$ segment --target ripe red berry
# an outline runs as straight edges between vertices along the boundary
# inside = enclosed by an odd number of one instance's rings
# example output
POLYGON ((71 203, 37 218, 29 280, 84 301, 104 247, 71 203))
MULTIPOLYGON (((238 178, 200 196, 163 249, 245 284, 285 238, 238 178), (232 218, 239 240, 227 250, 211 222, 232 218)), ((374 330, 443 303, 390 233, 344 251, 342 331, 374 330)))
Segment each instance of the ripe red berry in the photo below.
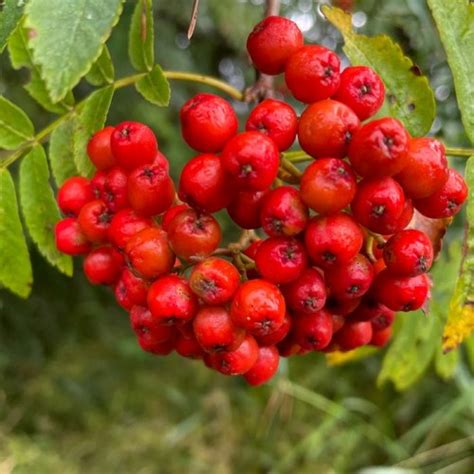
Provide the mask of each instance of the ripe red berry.
POLYGON ((257 360, 250 370, 245 373, 244 376, 245 380, 252 386, 257 386, 267 382, 275 375, 278 370, 280 356, 278 350, 275 346, 267 346, 258 348, 258 356, 257 360))
POLYGON ((191 148, 204 153, 213 153, 221 151, 227 141, 237 133, 238 125, 238 119, 231 105, 224 99, 216 95, 204 93, 199 93, 185 103, 180 111, 180 116, 182 136, 191 148))
POLYGON ((448 178, 448 163, 445 154, 445 149, 443 144, 435 139, 427 137, 413 138, 409 140, 407 153, 408 159, 407 165, 403 169, 395 178, 401 185, 408 196, 414 199, 425 198, 435 193, 445 184, 448 178))
POLYGON ((235 223, 243 229, 255 229, 260 227, 260 213, 266 191, 239 191, 227 208, 228 214, 235 223))
POLYGON ((345 104, 355 112, 361 121, 366 119, 376 114, 383 104, 385 93, 385 88, 381 79, 373 69, 363 66, 353 66, 345 69, 341 74, 339 88, 334 96, 335 99, 345 104))
POLYGON ((272 139, 260 133, 250 131, 241 133, 237 135, 227 142, 222 153, 221 159, 224 167, 233 178, 240 189, 245 190, 263 191, 269 187, 273 182, 277 175, 279 166, 279 151, 272 139))
POLYGON ((409 163, 409 158, 407 153, 408 149, 409 135, 402 123, 393 118, 387 117, 372 121, 362 126, 354 136, 349 146, 348 155, 351 163, 356 172, 363 177, 373 177, 392 176, 400 172, 409 163))
POLYGON ((91 250, 91 245, 84 234, 78 222, 75 218, 70 217, 58 221, 55 227, 55 241, 57 249, 61 252, 70 255, 82 255, 87 253, 91 250))
POLYGON ((298 130, 298 137, 301 148, 314 158, 331 157, 338 158, 342 158, 346 156, 348 147, 354 134, 358 129, 360 125, 360 121, 354 112, 347 106, 339 102, 328 99, 311 104, 304 111, 300 118, 298 130))
POLYGON ((295 340, 303 349, 318 351, 323 349, 328 346, 331 341, 333 333, 333 324, 331 316, 329 312, 323 309, 314 313, 297 315, 294 320, 294 324, 293 328, 295 340))
POLYGON ((246 335, 244 339, 238 348, 229 352, 225 352, 215 353, 211 355, 212 366, 218 371, 226 375, 241 375, 249 371, 256 362, 258 357, 259 349, 254 337, 250 335, 246 335))
POLYGON ((107 126, 94 134, 89 141, 87 147, 87 152, 90 159, 94 165, 98 170, 107 170, 117 165, 116 160, 112 153, 111 144, 111 136, 115 129, 111 126, 107 126))
POLYGON ((77 216, 84 205, 93 200, 94 196, 88 179, 79 176, 75 176, 66 180, 59 189, 57 197, 58 205, 60 209, 63 213, 68 215, 77 216))
POLYGON ((130 310, 135 305, 145 305, 148 291, 148 284, 142 279, 136 276, 126 267, 122 272, 114 291, 117 303, 125 309, 130 310))
POLYGON ((287 337, 290 331, 292 324, 292 320, 288 313, 286 313, 283 322, 281 326, 273 332, 263 336, 256 336, 256 339, 260 347, 261 346, 271 346, 277 344, 287 337))
POLYGON ((354 258, 362 248, 364 237, 363 233, 360 227, 354 219, 345 213, 339 213, 334 215, 323 217, 315 217, 310 220, 305 233, 305 243, 306 249, 310 257, 314 264, 325 269, 345 264, 354 258))
POLYGON ((173 220, 175 216, 186 210, 190 209, 188 205, 186 204, 180 204, 170 207, 164 214, 163 213, 161 227, 162 225, 163 230, 168 231, 169 223, 173 220))
POLYGON ((90 184, 93 195, 95 199, 100 199, 102 195, 104 190, 105 182, 107 175, 107 171, 102 170, 98 170, 94 175, 90 181, 90 184))
POLYGON ((101 200, 95 200, 84 205, 79 214, 78 218, 78 222, 84 234, 88 240, 94 243, 103 243, 107 241, 109 235, 107 235, 113 215, 110 211, 105 203, 101 200))
MULTIPOLYGON (((341 329, 344 325, 346 321, 346 320, 345 316, 336 314, 330 313, 331 315, 333 330, 333 335, 341 329)), ((328 348, 330 347, 329 345, 328 348)))
POLYGON ((116 126, 111 138, 111 146, 112 152, 120 166, 126 170, 132 170, 140 166, 152 163, 156 155, 158 144, 155 136, 152 130, 142 123, 128 121, 123 122, 116 126))
POLYGON ((283 324, 286 308, 283 296, 277 287, 268 281, 259 279, 255 279, 243 283, 238 290, 232 303, 231 310, 231 316, 235 324, 245 329, 251 333, 259 337, 268 335, 275 331, 283 324))
MULTIPOLYGON (((264 240, 258 239, 254 241, 242 252, 246 255, 246 256, 253 260, 255 260, 257 250, 263 241, 264 240)), ((259 278, 259 275, 256 269, 248 269, 246 273, 247 273, 247 277, 248 279, 252 279, 259 278)))
POLYGON ((188 259, 195 256, 204 257, 210 255, 217 249, 222 237, 220 226, 213 216, 204 214, 199 214, 195 211, 190 209, 180 213, 173 218, 168 226, 168 236, 170 244, 177 256, 184 259, 188 259))
POLYGON ((304 172, 300 182, 300 192, 301 198, 306 205, 315 211, 320 214, 333 214, 347 207, 351 202, 355 195, 357 187, 357 182, 356 177, 350 166, 345 162, 339 159, 333 158, 322 158, 317 160, 307 167, 304 172))
POLYGON ((335 94, 340 84, 340 61, 337 55, 332 51, 322 46, 316 45, 306 45, 291 55, 287 62, 285 69, 285 82, 294 97, 298 100, 305 103, 311 103, 327 99, 335 94))
POLYGON ((154 159, 152 163, 161 167, 165 169, 165 170, 169 175, 169 166, 170 168, 169 162, 165 155, 159 151, 157 151, 154 159))
POLYGON ((93 250, 85 257, 83 265, 84 271, 85 274, 90 283, 97 285, 101 284, 106 285, 111 285, 116 283, 120 276, 124 264, 124 260, 122 256, 118 251, 111 247, 100 247, 93 250))
POLYGON ((346 317, 355 311, 361 303, 362 298, 347 299, 343 300, 339 300, 331 296, 328 296, 325 308, 333 314, 335 314, 346 317))
POLYGON ((391 337, 392 333, 392 327, 387 327, 387 328, 380 330, 375 330, 373 327, 373 332, 372 337, 369 344, 378 347, 384 347, 389 341, 391 337))
POLYGON ((128 241, 128 240, 141 230, 148 227, 152 227, 153 223, 151 219, 137 215, 133 209, 127 208, 120 211, 114 215, 111 221, 110 226, 108 229, 108 239, 113 245, 119 249, 124 249, 128 241))
POLYGON ((281 101, 273 99, 265 99, 252 110, 247 119, 246 126, 246 131, 257 131, 266 135, 274 141, 280 151, 288 149, 293 143, 296 136, 298 125, 298 119, 296 113, 290 105, 281 101))
POLYGON ((219 305, 224 304, 230 301, 236 292, 240 282, 240 275, 236 267, 231 263, 221 258, 210 257, 194 266, 189 278, 189 284, 194 293, 208 305, 219 305))
POLYGON ((183 357, 194 359, 201 359, 205 353, 196 338, 192 333, 189 335, 184 335, 180 332, 177 336, 175 345, 175 349, 177 353, 183 357))
POLYGON ((392 178, 387 176, 382 178, 364 179, 359 183, 356 195, 351 205, 352 212, 357 221, 370 230, 377 233, 384 234, 390 234, 398 229, 399 220, 404 210, 405 200, 403 190, 399 184, 392 178))
POLYGON ((379 313, 370 320, 372 327, 374 331, 381 331, 389 327, 391 327, 395 319, 395 312, 383 306, 384 310, 379 311, 379 313))
POLYGON ((373 298, 371 297, 365 297, 363 301, 349 316, 351 321, 370 321, 373 327, 377 327, 379 330, 392 324, 394 317, 394 312, 373 298))
POLYGON ((130 264, 144 279, 153 279, 167 273, 172 269, 175 262, 175 257, 168 244, 168 240, 165 232, 161 229, 157 227, 148 227, 140 231, 129 239, 125 247, 125 251, 130 264))
POLYGON ((337 333, 335 336, 335 341, 342 351, 348 351, 364 345, 369 344, 372 338, 372 326, 370 322, 357 322, 348 321, 344 325, 337 333))
POLYGON ((121 168, 115 167, 108 171, 103 184, 103 188, 101 194, 101 198, 112 212, 116 212, 128 206, 127 187, 128 178, 125 172, 121 168))
POLYGON ((269 16, 257 24, 249 35, 247 41, 247 50, 256 69, 265 74, 276 75, 281 73, 285 70, 285 66, 290 56, 303 46, 304 41, 302 32, 294 22, 286 18, 278 16, 269 16))
POLYGON ((415 208, 421 213, 427 217, 434 218, 440 218, 451 217, 458 213, 467 197, 468 189, 462 175, 454 169, 449 169, 448 179, 442 187, 432 195, 422 199, 418 199, 414 201, 415 208))

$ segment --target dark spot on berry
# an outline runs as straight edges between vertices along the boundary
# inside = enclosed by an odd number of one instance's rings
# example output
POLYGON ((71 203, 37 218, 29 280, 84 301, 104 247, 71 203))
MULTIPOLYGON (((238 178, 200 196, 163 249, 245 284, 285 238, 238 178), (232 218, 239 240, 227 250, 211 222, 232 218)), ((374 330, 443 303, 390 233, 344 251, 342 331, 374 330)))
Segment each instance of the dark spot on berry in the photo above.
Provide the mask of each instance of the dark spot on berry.
POLYGON ((247 177, 252 174, 253 170, 253 168, 250 164, 246 164, 242 166, 240 170, 241 171, 240 176, 247 177))
POLYGON ((347 130, 344 135, 345 143, 350 143, 350 142, 352 139, 352 133, 348 130, 347 130))
POLYGON ((374 217, 380 217, 384 215, 385 211, 385 206, 383 205, 377 205, 373 207, 371 213, 374 217))
POLYGON ((394 141, 392 137, 384 136, 383 141, 384 145, 390 148, 394 145, 394 141))
POLYGON ((332 68, 328 67, 326 69, 325 67, 324 73, 324 77, 332 77, 333 73, 333 72, 332 68))
POLYGON ((260 321, 259 325, 262 333, 264 335, 271 333, 273 330, 273 321, 270 319, 265 319, 261 321, 260 321))
POLYGON ((225 352, 227 350, 227 346, 224 344, 217 344, 213 346, 212 347, 212 351, 217 353, 220 352, 225 352))
POLYGON ((347 290, 346 292, 351 295, 356 294, 360 291, 360 286, 358 285, 351 285, 347 290))
POLYGON ((271 229, 276 233, 281 234, 283 229, 283 223, 281 219, 276 218, 272 218, 270 225, 271 229))
POLYGON ((424 256, 422 256, 418 259, 416 267, 420 272, 424 273, 428 271, 427 258, 424 256))
POLYGON ((402 311, 408 312, 412 310, 412 303, 410 302, 408 303, 407 303, 402 307, 402 311))
POLYGON ((369 84, 363 84, 361 88, 360 89, 361 95, 366 95, 371 93, 371 88, 369 84))
POLYGON ((128 127, 124 127, 120 132, 121 137, 126 138, 128 138, 130 134, 130 129, 128 127))
POLYGON ((140 326, 137 328, 137 332, 143 335, 148 334, 150 331, 148 327, 144 326, 140 326))
POLYGON ((328 251, 325 251, 322 256, 323 260, 327 262, 333 262, 336 260, 336 256, 332 253, 328 251))
POLYGON ((314 297, 309 297, 304 300, 303 304, 306 309, 315 311, 318 306, 318 299, 314 297))
POLYGON ((448 199, 447 207, 449 211, 455 210, 460 205, 457 202, 451 199, 449 201, 448 199))
POLYGON ((200 289, 201 289, 203 293, 210 293, 214 294, 216 293, 218 289, 214 281, 206 279, 202 279, 200 283, 200 289))
POLYGON ((314 346, 318 345, 319 340, 313 335, 309 335, 307 339, 308 343, 312 346, 314 346))

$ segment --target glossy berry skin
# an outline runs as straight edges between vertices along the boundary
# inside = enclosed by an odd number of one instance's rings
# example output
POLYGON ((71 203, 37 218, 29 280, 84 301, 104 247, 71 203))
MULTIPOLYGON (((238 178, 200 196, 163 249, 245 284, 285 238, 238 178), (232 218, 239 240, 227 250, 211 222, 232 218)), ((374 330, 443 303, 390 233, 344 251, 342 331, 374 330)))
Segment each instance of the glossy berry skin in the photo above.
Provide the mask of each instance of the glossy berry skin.
POLYGON ((81 210, 78 217, 78 222, 84 234, 88 240, 94 243, 103 243, 107 241, 108 237, 108 231, 112 219, 112 215, 106 204, 101 200, 95 200, 86 204, 81 210))
POLYGON ((367 258, 360 254, 346 264, 334 267, 329 270, 325 273, 326 283, 330 290, 333 297, 340 300, 359 298, 366 293, 369 289, 374 277, 374 271, 371 264, 367 258))
POLYGON ((172 219, 168 226, 168 237, 170 244, 176 255, 184 259, 188 259, 194 256, 204 257, 209 255, 217 249, 222 237, 220 226, 214 217, 210 215, 199 214, 192 210, 187 210, 180 213, 172 219))
POLYGON ((74 256, 86 254, 91 250, 91 245, 84 234, 78 222, 75 218, 70 217, 58 221, 55 227, 55 243, 58 250, 63 253, 74 256))
POLYGON ((244 376, 245 380, 252 386, 258 386, 263 384, 270 380, 275 375, 278 370, 280 356, 278 350, 275 346, 268 346, 264 347, 259 347, 257 360, 250 370, 245 373, 244 376))
POLYGON ((373 289, 371 293, 375 299, 393 311, 413 311, 422 307, 427 298, 429 290, 429 280, 424 274, 413 277, 402 277, 391 274, 387 268, 377 275, 374 281, 373 289))
POLYGON ((259 354, 259 348, 253 336, 247 334, 238 348, 229 352, 225 352, 215 353, 211 355, 212 366, 218 371, 226 375, 241 375, 249 371, 256 362, 259 354))
POLYGON ((389 327, 391 327, 395 319, 395 312, 388 309, 388 308, 384 307, 384 310, 380 311, 377 315, 370 320, 372 327, 374 331, 381 331, 389 327))
POLYGON ((111 136, 115 129, 113 126, 107 126, 94 134, 89 141, 87 145, 87 154, 97 170, 107 170, 117 165, 117 162, 112 152, 111 145, 111 136))
POLYGON ((144 279, 153 279, 169 272, 173 267, 175 261, 175 257, 169 246, 166 233, 161 229, 157 227, 149 227, 142 230, 129 239, 125 247, 125 251, 128 261, 135 271, 139 273, 144 279))
POLYGON ((407 153, 408 159, 408 163, 403 169, 395 178, 403 188, 406 195, 414 199, 420 199, 430 196, 439 190, 446 182, 448 178, 448 163, 445 154, 445 149, 443 144, 435 139, 427 137, 413 138, 409 140, 407 153))
POLYGON ((388 327, 382 330, 375 330, 373 327, 373 332, 372 337, 369 344, 378 347, 384 347, 389 341, 392 335, 392 327, 388 327))
POLYGON ((433 262, 433 247, 429 238, 424 232, 414 229, 407 229, 399 232, 391 237, 384 246, 383 255, 387 268, 391 273, 402 276, 415 276, 429 271, 433 262))
POLYGON ((181 333, 179 333, 176 338, 175 349, 180 356, 192 359, 200 359, 204 356, 204 352, 202 348, 194 335, 195 334, 188 335, 184 335, 181 333))
POLYGON ((264 196, 266 195, 267 191, 239 191, 227 208, 227 212, 231 218, 237 225, 243 229, 256 229, 260 227, 260 214, 264 196))
POLYGON ((200 211, 208 213, 214 213, 228 206, 234 197, 233 183, 223 166, 221 160, 218 156, 211 154, 204 154, 195 157, 188 161, 181 172, 178 195, 181 200, 187 203, 192 207, 200 211))
POLYGON ((193 97, 184 104, 180 111, 181 132, 184 139, 190 147, 200 152, 207 153, 213 153, 221 151, 227 141, 237 133, 238 125, 238 119, 230 103, 218 96, 206 93, 200 93, 193 97))
POLYGON ((347 321, 344 325, 337 333, 335 337, 335 341, 342 351, 349 351, 370 343, 372 336, 372 326, 370 322, 357 322, 347 321))
POLYGON ((398 219, 395 227, 393 228, 392 233, 394 233, 403 230, 410 223, 412 219, 414 214, 414 210, 413 201, 405 196, 405 204, 401 215, 398 219))
POLYGON ((131 310, 133 306, 138 305, 142 306, 146 305, 148 289, 148 284, 142 279, 136 276, 126 267, 122 272, 114 290, 115 296, 117 301, 120 306, 127 310, 131 310))
POLYGON ((346 156, 348 148, 353 136, 360 126, 360 121, 354 112, 347 106, 339 102, 330 99, 313 103, 306 108, 300 118, 298 129, 298 137, 301 148, 314 158, 332 157, 337 158, 342 158, 346 156))
POLYGON ((153 316, 163 324, 171 324, 189 321, 195 316, 198 310, 198 302, 197 298, 191 290, 187 281, 184 279, 175 275, 166 275, 156 280, 150 287, 147 298, 148 306, 153 316))
POLYGON ((156 164, 152 164, 136 168, 129 176, 128 183, 128 198, 130 205, 139 215, 148 216, 159 215, 166 211, 173 203, 175 196, 175 191, 173 182, 163 166, 156 164))
POLYGON ((292 320, 288 313, 286 313, 283 322, 281 326, 273 332, 263 336, 255 336, 259 346, 270 346, 275 345, 282 341, 282 340, 286 338, 289 333, 292 326, 292 320))
POLYGON ((347 299, 343 300, 339 300, 329 295, 326 301, 326 309, 333 314, 340 315, 344 317, 347 317, 355 311, 361 303, 362 298, 347 299))
POLYGON ((281 290, 285 297, 288 308, 298 314, 307 313, 313 313, 322 309, 326 302, 327 294, 324 279, 321 272, 313 268, 307 268, 297 279, 281 288, 281 290))
POLYGON ((124 169, 130 171, 138 167, 152 163, 156 155, 158 144, 155 136, 152 130, 142 123, 128 121, 123 122, 116 126, 114 131, 111 136, 111 146, 112 152, 120 166, 124 169))
POLYGON ((272 184, 278 173, 279 161, 279 151, 272 139, 258 132, 251 131, 241 133, 229 140, 225 146, 221 156, 222 163, 227 172, 229 173, 237 185, 239 189, 244 190, 262 191, 268 188, 272 184))
POLYGON ((288 88, 296 99, 305 103, 311 103, 327 99, 334 95, 338 88, 340 83, 340 61, 337 55, 332 51, 320 45, 306 45, 290 56, 285 68, 285 81, 288 88))
POLYGON ((333 333, 333 324, 331 316, 329 312, 323 309, 317 312, 309 314, 298 315, 295 317, 293 330, 296 343, 303 349, 317 351, 321 350, 327 347, 331 341, 333 333))
POLYGON ((292 145, 296 137, 298 125, 298 119, 296 113, 290 105, 281 101, 273 99, 265 99, 254 108, 249 115, 246 124, 246 131, 257 131, 266 135, 274 141, 280 151, 284 151, 292 145))
POLYGON ((314 264, 324 269, 346 264, 354 258, 359 252, 363 244, 364 236, 360 227, 352 217, 344 213, 340 213, 334 215, 323 217, 315 217, 311 219, 305 233, 305 244, 307 252, 314 264))
POLYGON ((272 237, 263 241, 256 251, 255 261, 258 273, 265 279, 276 284, 284 284, 293 281, 299 277, 307 266, 308 262, 306 252, 302 243, 294 238, 282 237, 272 237))
POLYGON ((362 121, 376 114, 383 104, 385 95, 385 88, 382 80, 374 70, 368 67, 362 66, 352 66, 345 69, 341 74, 339 88, 333 98, 345 104, 353 110, 362 121))
POLYGON ((373 298, 366 297, 353 313, 349 315, 350 321, 370 321, 373 327, 377 327, 378 329, 382 329, 392 324, 394 317, 394 312, 373 298))
POLYGON ((106 179, 107 175, 107 171, 103 170, 97 170, 94 175, 90 181, 90 184, 93 195, 95 199, 100 199, 103 193, 106 179))
POLYGON ((362 180, 358 185, 358 189, 355 197, 351 205, 352 212, 355 218, 358 222, 372 231, 381 234, 390 234, 397 230, 399 220, 404 210, 405 200, 403 190, 399 184, 392 178, 387 176, 380 178, 362 180))
POLYGON ((331 315, 332 323, 333 335, 337 332, 344 326, 346 319, 344 316, 336 314, 330 313, 331 315))
POLYGON ((291 55, 302 47, 304 41, 302 32, 294 22, 286 18, 278 16, 269 16, 257 24, 249 35, 247 41, 247 50, 254 65, 257 70, 263 73, 271 75, 276 75, 281 73, 285 70, 285 66, 291 55))
POLYGON ((118 251, 111 247, 100 247, 93 250, 85 257, 83 265, 84 271, 85 274, 90 283, 97 285, 110 285, 116 283, 120 276, 124 264, 124 260, 122 256, 118 251))
POLYGON ((300 234, 305 228, 309 218, 309 213, 307 207, 302 201, 299 193, 297 189, 290 186, 281 186, 270 191, 265 197, 263 201, 260 213, 260 221, 264 231, 271 237, 288 236, 294 236, 300 234))
POLYGON ((120 211, 114 215, 111 221, 110 226, 108 229, 108 239, 113 245, 119 249, 124 249, 129 239, 142 230, 153 225, 152 220, 146 217, 138 216, 133 209, 127 208, 120 211))
POLYGON ((84 205, 93 200, 94 196, 88 179, 78 176, 74 176, 66 180, 58 190, 57 200, 59 208, 64 214, 72 216, 77 216, 84 205))
POLYGON ((232 351, 237 349, 242 342, 245 336, 245 331, 234 324, 227 309, 221 306, 204 306, 198 312, 193 321, 193 328, 196 338, 201 346, 205 351, 210 353, 232 351))
POLYGON ((392 176, 400 172, 409 163, 408 150, 408 145, 410 137, 401 122, 393 118, 387 117, 372 121, 362 126, 353 137, 349 147, 348 154, 351 164, 358 175, 365 177, 371 177, 392 176))
POLYGON ((414 200, 414 204, 415 208, 426 217, 435 218, 442 218, 451 217, 458 213, 467 197, 468 189, 463 177, 460 173, 453 169, 449 169, 448 179, 444 185, 436 192, 427 198, 414 200))
POLYGON ((124 170, 118 167, 115 167, 108 171, 103 184, 103 189, 101 193, 101 198, 112 212, 116 212, 128 206, 127 188, 128 178, 124 170))
POLYGON ((169 172, 169 166, 170 168, 169 162, 165 155, 159 151, 157 151, 154 159, 152 163, 159 166, 163 167, 168 174, 169 172))
POLYGON ((342 210, 350 204, 355 195, 357 187, 357 182, 356 177, 350 166, 345 162, 340 159, 334 158, 322 158, 315 161, 305 169, 300 182, 300 196, 304 203, 313 210, 320 214, 333 214, 342 210))
POLYGON ((228 261, 217 257, 210 257, 194 266, 189 277, 189 283, 192 290, 205 304, 212 305, 221 305, 230 301, 237 290, 240 282, 240 275, 236 267, 228 261))
MULTIPOLYGON (((256 255, 258 248, 261 244, 263 242, 262 238, 257 240, 253 241, 243 252, 246 256, 253 260, 255 260, 256 255)), ((256 269, 250 269, 245 273, 247 273, 247 277, 248 279, 252 279, 259 278, 259 275, 256 269)))
POLYGON ((171 207, 163 214, 162 219, 161 225, 163 229, 163 230, 168 231, 168 228, 170 223, 174 218, 176 216, 182 212, 190 209, 190 207, 186 204, 180 204, 171 207))
POLYGON ((286 310, 285 303, 283 296, 277 287, 268 281, 259 279, 255 279, 243 283, 239 288, 233 300, 231 308, 231 317, 235 324, 243 328, 258 337, 266 336, 277 330, 283 324, 286 310))

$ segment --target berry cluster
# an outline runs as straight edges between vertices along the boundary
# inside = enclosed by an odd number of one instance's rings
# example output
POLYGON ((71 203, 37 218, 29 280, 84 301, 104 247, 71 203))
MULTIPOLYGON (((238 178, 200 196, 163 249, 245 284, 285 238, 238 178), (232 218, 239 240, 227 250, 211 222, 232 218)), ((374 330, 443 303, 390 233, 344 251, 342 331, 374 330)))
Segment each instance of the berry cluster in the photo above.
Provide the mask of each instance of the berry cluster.
POLYGON ((350 350, 368 344, 383 346, 389 338, 396 311, 413 311, 423 306, 429 292, 428 272, 434 259, 432 243, 424 232, 408 227, 415 209, 430 219, 456 215, 467 196, 463 177, 448 167, 443 145, 433 138, 412 138, 398 120, 389 117, 365 121, 379 110, 384 100, 384 82, 368 67, 349 67, 342 72, 337 54, 319 45, 304 45, 301 32, 293 21, 271 16, 258 24, 249 36, 247 46, 256 69, 267 74, 284 73, 286 84, 294 98, 308 105, 299 118, 289 103, 267 98, 250 112, 243 132, 238 132, 238 119, 230 104, 216 95, 200 93, 185 103, 180 112, 183 139, 199 154, 184 165, 176 194, 166 157, 159 151, 156 137, 146 125, 130 121, 102 129, 91 138, 87 152, 97 171, 91 180, 76 176, 66 181, 58 192, 58 205, 66 217, 56 225, 57 248, 70 255, 84 255, 84 272, 91 283, 113 286, 117 302, 129 312, 132 327, 143 350, 164 356, 174 350, 182 356, 202 359, 207 366, 227 375, 243 375, 252 386, 265 382, 278 370, 279 357, 316 351, 350 350), (212 214, 223 209, 244 232, 240 242, 220 249, 221 228, 212 214), (298 137, 301 148, 315 160, 300 174, 283 154, 298 137))

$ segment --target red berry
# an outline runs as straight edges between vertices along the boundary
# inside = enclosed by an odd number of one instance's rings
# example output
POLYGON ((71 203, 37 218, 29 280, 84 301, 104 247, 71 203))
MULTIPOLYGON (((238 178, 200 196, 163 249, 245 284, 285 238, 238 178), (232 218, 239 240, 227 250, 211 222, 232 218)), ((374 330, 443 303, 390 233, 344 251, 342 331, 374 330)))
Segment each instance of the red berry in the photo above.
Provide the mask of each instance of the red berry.
POLYGON ((385 88, 381 79, 373 69, 363 66, 353 66, 345 69, 341 74, 339 88, 334 97, 337 100, 345 104, 349 107, 356 113, 360 120, 364 120, 376 114, 383 104, 385 93, 385 88))
POLYGON ((163 230, 168 231, 169 223, 173 220, 175 216, 186 210, 190 209, 188 205, 186 204, 180 204, 171 207, 163 214, 161 226, 162 226, 163 230))
POLYGON ((110 285, 116 283, 120 276, 124 263, 123 257, 118 251, 111 247, 100 247, 93 250, 85 257, 83 265, 84 271, 85 274, 90 283, 97 285, 101 284, 106 285, 110 285))
POLYGON ((71 217, 58 221, 55 227, 55 241, 57 249, 61 252, 70 255, 82 255, 88 253, 92 247, 83 232, 78 222, 75 218, 71 217))
POLYGON ((344 325, 346 320, 345 316, 340 315, 336 314, 330 313, 331 314, 333 333, 333 335, 341 329, 344 325))
POLYGON ((87 147, 87 152, 90 159, 94 165, 98 170, 106 170, 116 166, 117 163, 115 158, 112 153, 111 144, 111 136, 115 129, 111 126, 107 126, 94 134, 89 141, 87 147))
POLYGON ((167 173, 169 173, 169 166, 170 168, 169 162, 165 155, 159 151, 157 151, 154 159, 152 163, 161 167, 164 168, 167 173))
POLYGON ((364 345, 369 344, 372 338, 372 327, 370 322, 357 322, 348 321, 344 325, 337 333, 335 336, 335 341, 342 351, 348 351, 364 345))
POLYGON ((95 199, 100 199, 103 193, 106 179, 107 175, 107 171, 102 170, 98 170, 94 175, 90 181, 90 184, 93 195, 95 199))
POLYGON ((245 380, 252 386, 257 386, 267 382, 275 375, 278 370, 280 356, 278 350, 275 346, 267 346, 258 348, 258 356, 257 360, 250 370, 245 373, 244 376, 245 380))
POLYGON ((158 147, 156 138, 152 130, 142 123, 128 121, 123 122, 116 126, 111 138, 111 146, 112 152, 120 166, 129 171, 141 166, 152 163, 155 158, 158 147))
POLYGON ((183 357, 194 359, 201 359, 204 353, 204 352, 196 338, 193 334, 185 336, 181 333, 179 333, 176 340, 175 347, 176 352, 183 357))
POLYGON ((291 55, 303 46, 304 41, 302 32, 294 22, 286 18, 278 16, 269 16, 257 24, 249 35, 247 41, 247 50, 256 69, 265 74, 276 75, 281 73, 285 70, 285 66, 291 55))
POLYGON ((358 129, 360 125, 360 121, 354 112, 347 106, 339 102, 332 100, 324 100, 309 105, 304 111, 300 118, 298 130, 298 137, 301 148, 314 158, 328 157, 341 158, 346 156, 348 147, 354 134, 358 129))
POLYGON ((225 352, 215 353, 211 355, 212 366, 220 372, 226 375, 241 375, 249 371, 256 362, 259 354, 259 348, 254 338, 250 335, 246 335, 244 339, 238 348, 229 352, 225 352))
POLYGON ((293 329, 295 340, 300 346, 303 349, 318 351, 323 349, 328 346, 331 341, 333 333, 333 325, 332 318, 329 312, 323 309, 317 312, 309 314, 302 314, 295 317, 293 329))
POLYGON ((259 337, 268 335, 277 330, 283 323, 285 316, 285 300, 277 287, 271 283, 267 281, 259 279, 255 279, 243 283, 238 290, 232 303, 231 310, 231 316, 235 324, 247 330, 253 334, 259 337))
POLYGON ((125 208, 127 209, 123 209, 113 216, 108 232, 108 238, 111 243, 118 248, 121 249, 125 248, 128 240, 141 230, 148 227, 152 227, 153 223, 151 219, 137 215, 133 209, 125 208))
POLYGON ((266 191, 239 191, 227 209, 229 215, 234 222, 243 229, 255 229, 260 227, 260 213, 266 191))
POLYGON ((358 298, 351 299, 339 300, 331 296, 329 296, 326 301, 326 309, 332 313, 332 314, 336 314, 341 316, 346 317, 355 311, 361 303, 362 299, 358 298))
POLYGON ((220 151, 228 140, 237 133, 238 125, 237 117, 231 105, 227 101, 220 97, 212 94, 202 93, 196 95, 185 103, 180 111, 181 128, 183 137, 190 147, 200 152, 207 153, 214 153, 220 151))
POLYGON ((366 297, 362 303, 357 308, 354 312, 349 315, 351 321, 370 321, 373 327, 381 329, 391 325, 394 319, 394 312, 376 300, 370 297, 366 297))
POLYGON ((300 195, 304 203, 319 214, 333 214, 347 207, 351 202, 355 195, 357 187, 357 182, 356 177, 350 166, 342 160, 334 158, 322 158, 317 160, 307 167, 304 172, 300 182, 300 195))
POLYGON ((274 141, 280 151, 288 149, 293 143, 296 136, 298 125, 298 119, 296 114, 292 107, 284 102, 273 99, 265 99, 252 110, 246 122, 246 131, 257 131, 266 135, 274 141))
POLYGON ((287 337, 290 331, 292 324, 292 320, 288 313, 286 313, 283 322, 281 326, 273 332, 263 336, 256 336, 256 339, 260 347, 261 346, 271 346, 277 344, 287 337))
POLYGON ((405 196, 405 203, 404 208, 401 215, 398 220, 396 226, 393 230, 392 232, 397 232, 403 230, 411 221, 413 217, 414 211, 413 203, 411 199, 407 199, 405 196))
POLYGON ((384 307, 384 310, 379 312, 377 315, 370 320, 372 327, 374 331, 381 331, 389 327, 391 327, 395 319, 395 312, 388 309, 388 308, 384 307))
POLYGON ((119 305, 125 309, 129 310, 136 305, 146 305, 148 285, 144 280, 136 276, 126 267, 122 272, 114 290, 116 299, 119 305))
POLYGON ((75 176, 66 180, 59 189, 57 197, 58 205, 60 209, 63 213, 68 215, 77 216, 84 205, 93 200, 94 196, 88 179, 79 176, 75 176))
POLYGON ((277 147, 271 139, 261 133, 249 131, 241 133, 237 135, 227 142, 222 153, 221 159, 224 167, 233 178, 240 189, 245 190, 263 191, 272 184, 277 175, 279 166, 279 152, 277 147))
POLYGON ((373 327, 373 332, 372 337, 369 344, 378 347, 384 347, 389 341, 391 337, 392 333, 392 329, 391 327, 387 327, 387 328, 380 330, 375 330, 373 327))
POLYGON ((306 45, 291 55, 286 64, 285 71, 285 82, 294 97, 298 100, 305 103, 311 103, 327 99, 333 95, 338 89, 340 82, 340 61, 337 55, 332 51, 322 46, 316 45, 306 45))
POLYGON ((128 178, 125 172, 121 168, 115 167, 108 171, 103 184, 103 189, 101 194, 101 198, 112 212, 116 212, 128 206, 127 187, 128 178))
POLYGON ((108 237, 107 233, 110 226, 113 215, 112 214, 105 203, 101 200, 95 200, 84 205, 79 214, 78 218, 78 222, 84 234, 88 240, 94 243, 103 243, 107 241, 108 237))
MULTIPOLYGON (((264 241, 260 239, 253 241, 243 252, 246 256, 253 260, 255 260, 256 255, 258 248, 261 244, 264 241)), ((248 269, 246 273, 247 273, 247 277, 248 279, 252 279, 259 278, 259 275, 256 269, 248 269)))

